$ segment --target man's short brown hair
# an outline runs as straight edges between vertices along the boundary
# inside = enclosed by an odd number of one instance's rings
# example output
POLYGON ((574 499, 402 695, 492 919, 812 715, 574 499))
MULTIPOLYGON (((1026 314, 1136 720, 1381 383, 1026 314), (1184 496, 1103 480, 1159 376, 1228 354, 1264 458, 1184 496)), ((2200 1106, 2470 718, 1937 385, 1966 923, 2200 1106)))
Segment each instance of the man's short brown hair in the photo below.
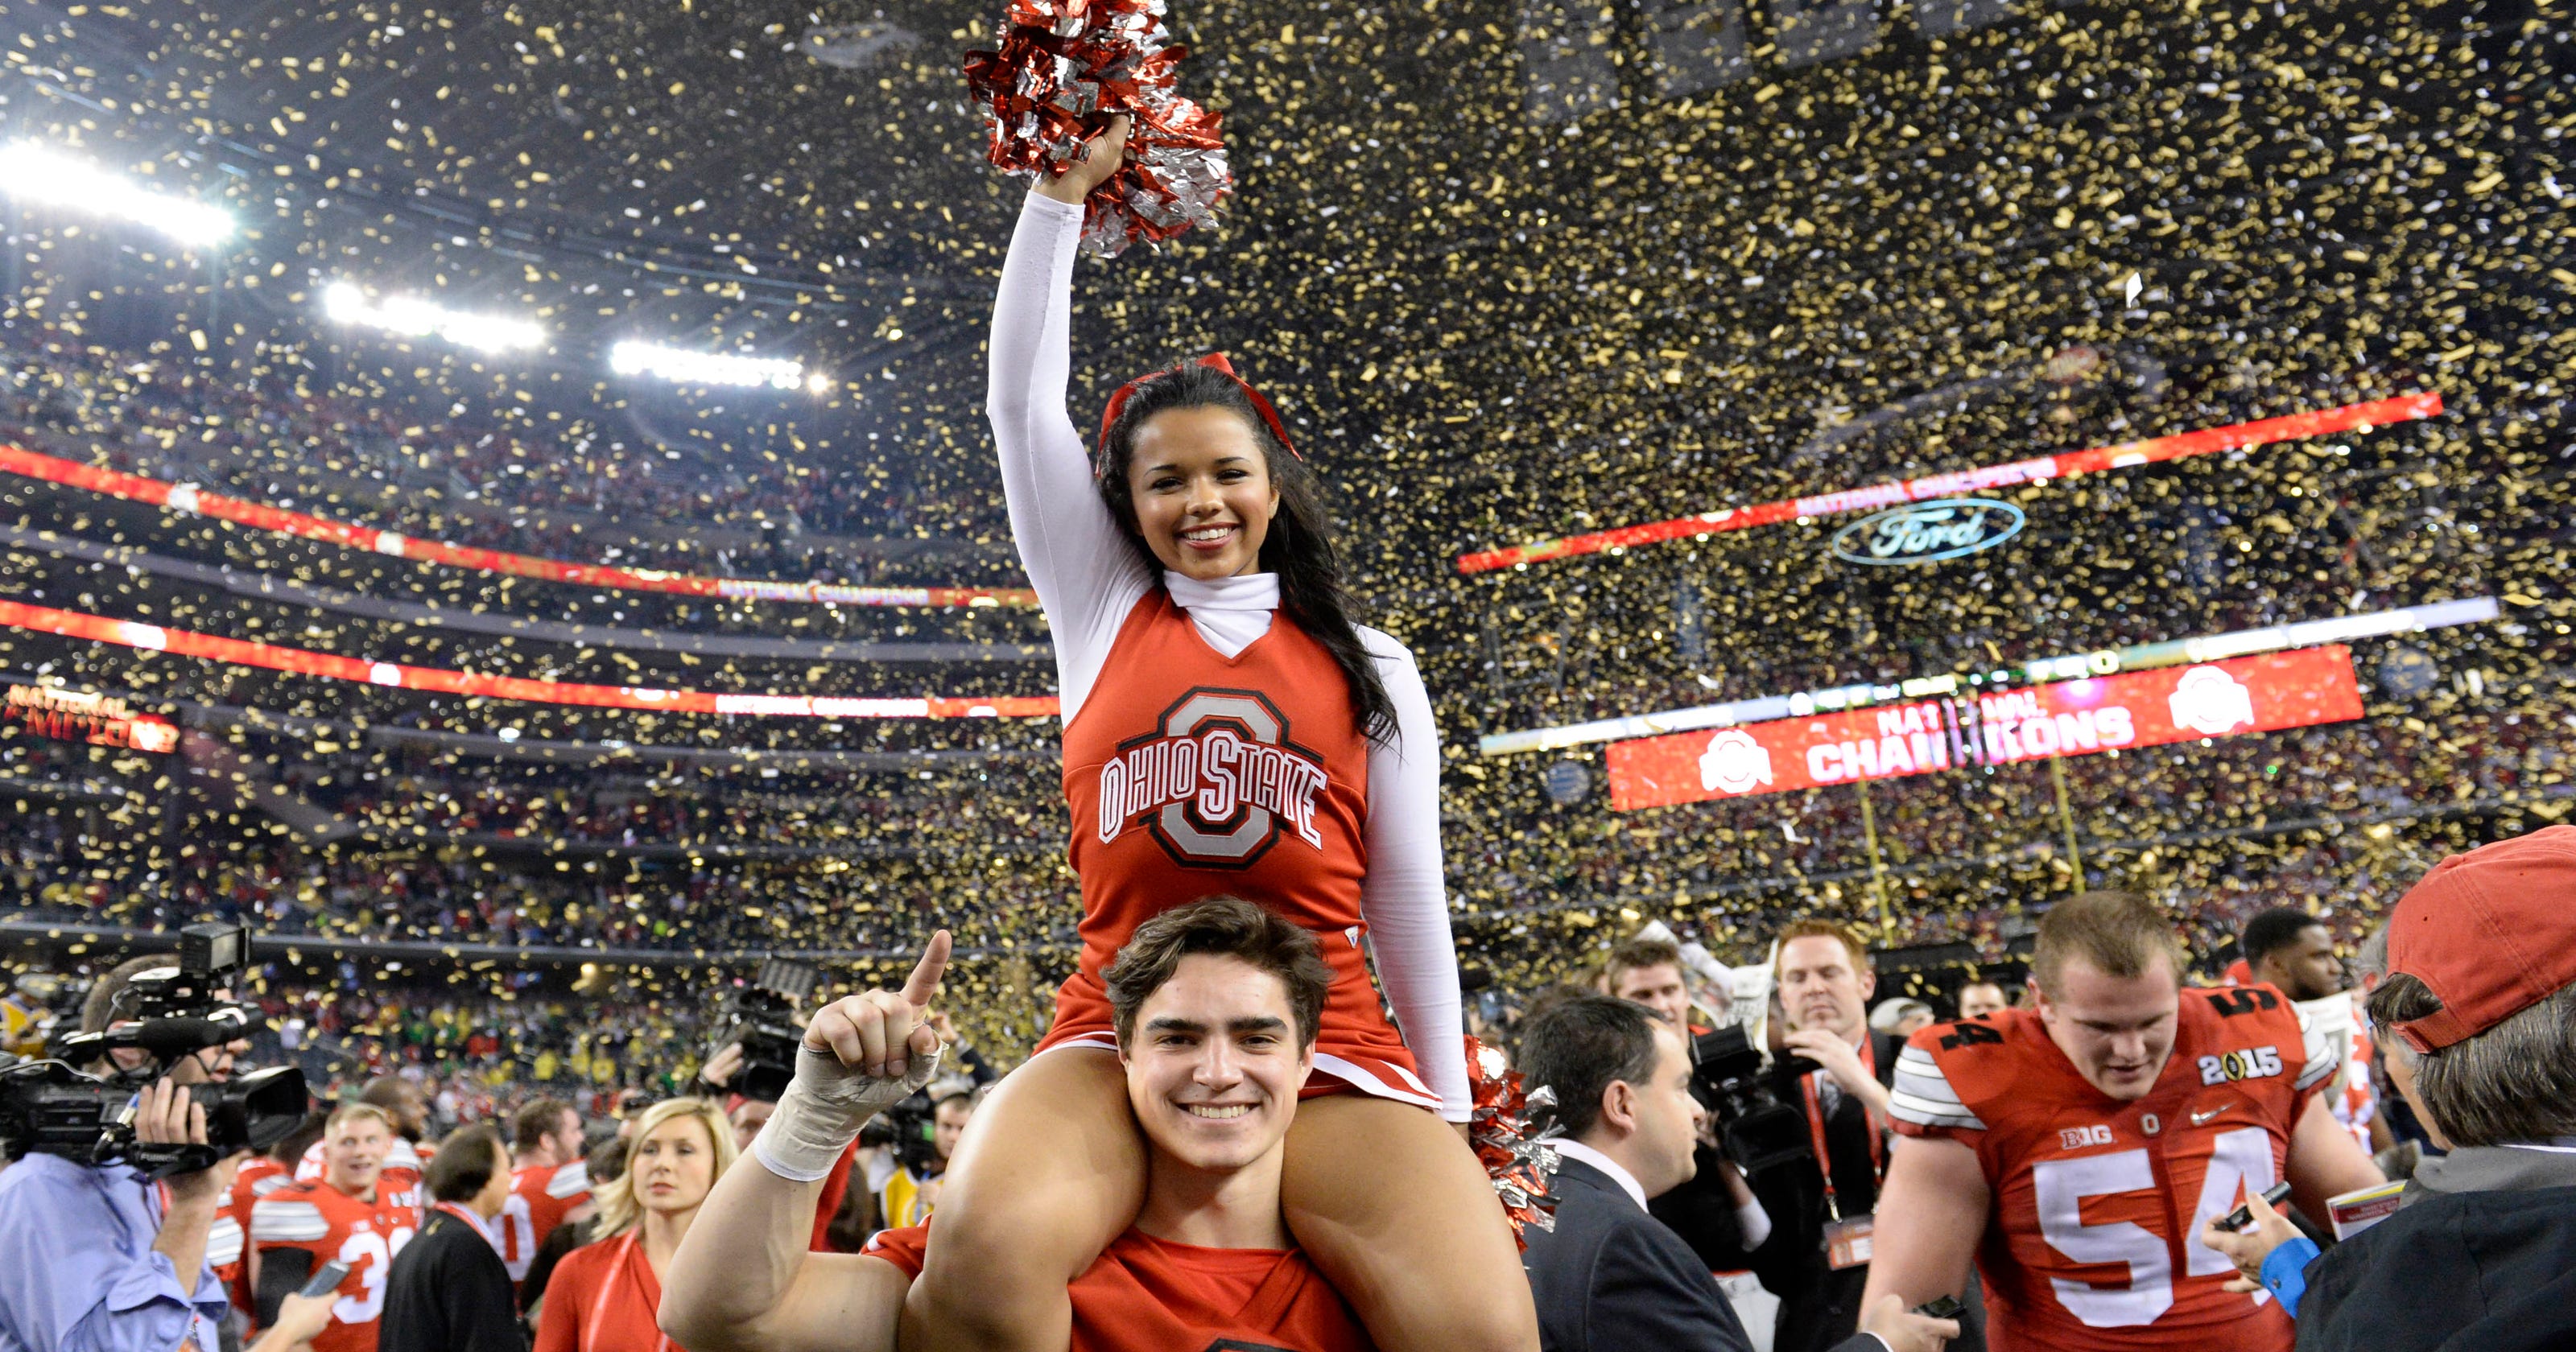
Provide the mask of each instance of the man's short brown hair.
POLYGON ((179 959, 175 954, 164 953, 142 955, 126 960, 95 981, 83 1001, 81 1033, 92 1034, 104 1031, 120 1012, 116 1007, 135 976, 158 967, 178 967, 179 959))
POLYGON ((574 1110, 572 1105, 560 1098, 540 1097, 522 1105, 512 1119, 512 1142, 521 1151, 533 1149, 542 1138, 555 1132, 561 1127, 563 1114, 574 1110))
POLYGON ((1850 957, 1855 972, 1871 970, 1871 961, 1866 947, 1849 928, 1837 922, 1813 918, 1792 922, 1779 933, 1775 950, 1774 966, 1776 974, 1778 953, 1784 952, 1789 943, 1799 938, 1816 937, 1831 938, 1840 944, 1850 957))
POLYGON ((2146 975, 2158 954, 2165 956, 2178 983, 2189 965, 2172 924, 2151 901, 2133 892, 2099 889, 2056 903, 2040 920, 2030 964, 2032 977, 2053 999, 2066 961, 2079 958, 2106 976, 2123 979, 2146 975))
POLYGON ((434 1202, 462 1203, 480 1194, 497 1171, 507 1171, 507 1158, 498 1130, 490 1124, 479 1124, 455 1133, 442 1142, 425 1167, 422 1180, 434 1202))
POLYGON ((1287 991, 1302 1048, 1313 1044, 1319 1032, 1320 1016, 1333 976, 1312 934, 1267 909, 1232 896, 1216 896, 1166 911, 1140 925, 1101 976, 1112 1007, 1116 1036, 1122 1048, 1129 1041, 1137 1012, 1152 993, 1171 980, 1183 958, 1193 955, 1232 957, 1278 977, 1287 991))
POLYGON ((1615 995, 1618 981, 1627 972, 1655 966, 1669 965, 1679 969, 1683 960, 1679 946, 1671 940, 1649 937, 1631 937, 1612 948, 1604 961, 1601 985, 1602 993, 1615 995))

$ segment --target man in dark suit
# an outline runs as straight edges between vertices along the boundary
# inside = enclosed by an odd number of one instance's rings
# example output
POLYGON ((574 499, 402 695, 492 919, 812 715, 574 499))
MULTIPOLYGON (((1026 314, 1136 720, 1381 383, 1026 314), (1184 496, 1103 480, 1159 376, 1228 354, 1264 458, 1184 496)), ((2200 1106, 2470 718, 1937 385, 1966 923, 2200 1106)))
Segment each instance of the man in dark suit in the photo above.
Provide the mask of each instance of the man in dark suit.
MULTIPOLYGON (((1544 1352, 1748 1352, 1752 1344, 1716 1282, 1679 1236, 1648 1213, 1647 1201, 1689 1179, 1695 1167, 1693 1150, 1704 1111, 1691 1093, 1689 1052, 1679 1033, 1657 1012, 1609 996, 1587 995, 1566 1000, 1530 1018, 1522 1033, 1520 1067, 1527 1084, 1552 1088, 1564 1130, 1553 1229, 1530 1229, 1524 1263, 1533 1287, 1544 1352)), ((1833 1352, 1940 1352, 1956 1324, 1915 1315, 1890 1296, 1833 1352)))
POLYGON ((485 1124, 458 1133, 444 1142, 429 1162, 423 1179, 434 1204, 420 1233, 400 1251, 388 1274, 378 1352, 526 1352, 527 1344, 518 1321, 516 1292, 490 1227, 508 1202, 512 1182, 510 1158, 496 1129, 485 1124))

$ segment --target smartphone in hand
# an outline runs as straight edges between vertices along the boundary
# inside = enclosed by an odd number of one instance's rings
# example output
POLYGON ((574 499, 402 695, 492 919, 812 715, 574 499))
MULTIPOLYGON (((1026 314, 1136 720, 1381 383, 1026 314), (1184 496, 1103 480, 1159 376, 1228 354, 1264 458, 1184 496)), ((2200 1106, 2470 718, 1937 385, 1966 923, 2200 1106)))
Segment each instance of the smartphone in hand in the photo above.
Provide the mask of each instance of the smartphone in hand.
MULTIPOLYGON (((2254 1222, 2250 1203, 2238 1207, 2219 1222, 2219 1227, 2232 1233, 2243 1232, 2254 1222)), ((2287 1182, 2280 1182, 2264 1190, 2261 1195, 2267 1205, 2277 1210, 2290 1195, 2291 1187, 2287 1182)))
POLYGON ((348 1275, 350 1268, 347 1263, 334 1261, 325 1264, 313 1274, 297 1294, 309 1298, 317 1298, 331 1294, 348 1275))

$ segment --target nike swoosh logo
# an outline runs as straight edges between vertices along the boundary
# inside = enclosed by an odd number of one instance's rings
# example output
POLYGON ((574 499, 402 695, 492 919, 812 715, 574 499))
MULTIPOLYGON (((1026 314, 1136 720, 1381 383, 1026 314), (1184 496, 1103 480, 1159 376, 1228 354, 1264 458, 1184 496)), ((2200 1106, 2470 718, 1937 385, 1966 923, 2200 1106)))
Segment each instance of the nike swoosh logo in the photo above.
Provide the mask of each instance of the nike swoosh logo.
POLYGON ((2190 1124, 2195 1127, 2206 1124, 2222 1115, 2235 1105, 2230 1104, 2214 1109, 2203 1111, 2194 1111, 2189 1114, 2190 1124))

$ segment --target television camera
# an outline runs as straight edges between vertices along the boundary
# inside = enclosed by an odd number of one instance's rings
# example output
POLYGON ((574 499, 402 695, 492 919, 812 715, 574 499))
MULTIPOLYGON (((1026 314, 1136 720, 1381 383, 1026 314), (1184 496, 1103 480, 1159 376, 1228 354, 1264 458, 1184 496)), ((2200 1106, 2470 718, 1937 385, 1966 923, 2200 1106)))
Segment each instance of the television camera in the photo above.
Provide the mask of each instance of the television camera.
POLYGON ((122 1160, 158 1179, 211 1167, 232 1154, 266 1149, 293 1132, 306 1114, 309 1099, 301 1069, 286 1065, 189 1087, 192 1101, 206 1113, 207 1144, 141 1142, 134 1126, 139 1091, 186 1057, 248 1037, 260 1021, 256 1007, 231 1001, 229 993, 248 972, 249 934, 245 924, 206 923, 181 930, 177 964, 139 972, 119 994, 105 1030, 62 1039, 54 1057, 0 1063, 0 1141, 13 1153, 46 1153, 94 1166, 122 1160), (120 1049, 144 1053, 130 1066, 115 1056, 120 1049))

